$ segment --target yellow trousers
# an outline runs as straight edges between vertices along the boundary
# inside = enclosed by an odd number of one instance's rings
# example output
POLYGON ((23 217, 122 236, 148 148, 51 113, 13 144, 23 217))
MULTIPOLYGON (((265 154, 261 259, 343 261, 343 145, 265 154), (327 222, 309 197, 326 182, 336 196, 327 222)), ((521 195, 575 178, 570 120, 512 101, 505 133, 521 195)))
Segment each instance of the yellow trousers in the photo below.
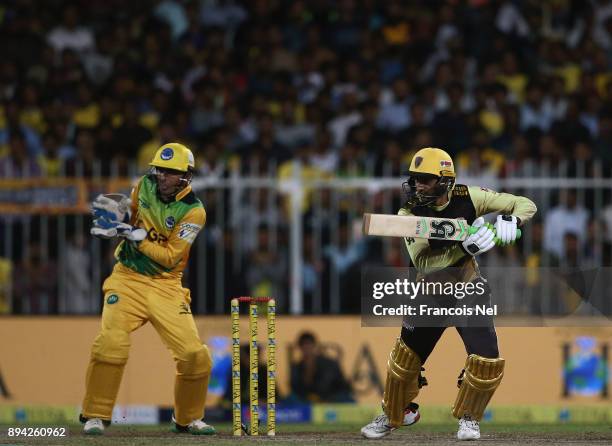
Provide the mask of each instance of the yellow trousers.
POLYGON ((191 300, 189 290, 184 288, 177 280, 155 279, 136 273, 118 263, 103 285, 104 301, 101 329, 94 342, 86 377, 86 391, 82 407, 82 416, 86 418, 100 418, 104 420, 111 420, 112 411, 115 404, 123 372, 129 353, 131 332, 150 322, 173 355, 176 365, 174 414, 178 424, 185 426, 192 421, 203 417, 206 397, 212 362, 209 350, 200 340, 189 306, 191 300))

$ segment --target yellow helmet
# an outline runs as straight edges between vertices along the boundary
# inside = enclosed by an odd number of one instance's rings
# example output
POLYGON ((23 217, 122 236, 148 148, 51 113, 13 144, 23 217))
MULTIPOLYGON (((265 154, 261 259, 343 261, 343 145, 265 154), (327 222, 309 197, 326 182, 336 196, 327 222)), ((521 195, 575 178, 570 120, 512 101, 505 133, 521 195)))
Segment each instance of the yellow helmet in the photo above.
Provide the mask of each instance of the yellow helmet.
POLYGON ((194 157, 190 149, 184 145, 179 143, 169 143, 161 146, 156 152, 152 161, 148 164, 151 166, 172 169, 177 171, 186 172, 195 168, 194 157))
POLYGON ((430 147, 419 150, 413 157, 409 170, 410 175, 432 175, 438 177, 456 177, 453 160, 448 153, 438 148, 432 148, 430 147))
POLYGON ((454 188, 456 176, 452 159, 448 153, 438 148, 423 148, 416 153, 413 158, 410 165, 408 179, 401 185, 407 197, 406 204, 411 207, 416 206, 427 206, 432 204, 439 198, 445 194, 447 194, 454 188), (418 177, 432 178, 436 178, 437 180, 434 186, 430 189, 428 193, 418 191, 416 183, 418 177))

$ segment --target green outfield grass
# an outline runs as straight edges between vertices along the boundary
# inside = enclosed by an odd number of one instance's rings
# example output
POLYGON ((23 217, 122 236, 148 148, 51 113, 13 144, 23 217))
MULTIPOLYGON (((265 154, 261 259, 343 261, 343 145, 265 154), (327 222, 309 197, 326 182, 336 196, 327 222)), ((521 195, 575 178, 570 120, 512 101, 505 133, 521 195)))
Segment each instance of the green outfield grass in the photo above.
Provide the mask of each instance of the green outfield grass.
MULTIPOLYGON (((122 446, 215 444, 220 446, 251 443, 295 446, 299 444, 343 445, 360 444, 404 445, 408 444, 439 445, 458 444, 455 438, 456 424, 432 424, 420 423, 412 427, 400 429, 382 441, 374 442, 362 439, 359 433, 361 425, 343 424, 327 424, 321 425, 303 424, 277 425, 277 436, 273 438, 262 435, 257 438, 244 436, 240 438, 231 437, 231 426, 227 424, 215 425, 220 434, 212 437, 200 437, 169 432, 171 425, 147 426, 130 426, 112 425, 103 437, 88 437, 81 435, 81 425, 69 425, 70 436, 65 438, 41 438, 7 437, 7 425, 0 426, 0 446, 9 445, 81 445, 102 446, 111 445, 122 446)), ((514 445, 527 443, 531 445, 564 443, 574 445, 604 445, 612 444, 612 427, 610 423, 594 424, 568 424, 490 425, 484 423, 481 428, 483 439, 489 445, 514 445)))

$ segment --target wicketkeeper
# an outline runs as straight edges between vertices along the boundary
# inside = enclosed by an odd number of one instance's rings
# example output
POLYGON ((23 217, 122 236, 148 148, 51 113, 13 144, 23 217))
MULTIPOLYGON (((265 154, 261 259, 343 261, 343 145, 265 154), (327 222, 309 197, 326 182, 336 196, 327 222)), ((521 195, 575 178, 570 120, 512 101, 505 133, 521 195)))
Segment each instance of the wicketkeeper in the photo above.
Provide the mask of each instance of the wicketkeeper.
POLYGON ((190 291, 181 286, 181 277, 188 260, 190 248, 205 223, 206 215, 203 205, 192 191, 190 185, 194 170, 194 158, 192 152, 182 144, 170 143, 159 148, 150 164, 152 168, 149 174, 141 178, 131 193, 131 200, 118 194, 99 196, 91 206, 95 220, 91 233, 100 238, 122 238, 115 252, 117 262, 112 273, 103 284, 104 302, 101 329, 93 344, 86 380, 86 391, 82 406, 81 422, 85 422, 84 434, 101 434, 110 421, 130 347, 130 333, 150 322, 173 355, 176 365, 176 375, 174 387, 174 431, 195 434, 215 434, 215 429, 202 421, 212 362, 208 348, 201 342, 190 308, 190 291))
MULTIPOLYGON (((518 229, 536 214, 536 205, 529 199, 505 193, 499 193, 483 188, 455 184, 454 162, 446 152, 437 148, 424 148, 416 153, 411 162, 408 179, 403 185, 408 200, 398 214, 443 218, 463 218, 479 230, 462 242, 406 238, 405 243, 412 262, 421 275, 451 267, 457 270, 465 282, 483 281, 475 258, 494 247, 496 234, 502 246, 517 240, 518 229), (481 216, 492 212, 500 213, 492 231, 481 216)), ((383 413, 361 429, 362 436, 371 439, 383 438, 399 427, 416 423, 420 417, 417 404, 413 402, 425 381, 421 374, 422 368, 446 327, 415 327, 404 321, 402 329, 388 360, 386 384, 382 402, 383 413)), ((466 349, 468 356, 459 380, 459 389, 451 413, 459 419, 458 440, 471 440, 480 438, 479 423, 488 404, 503 377, 505 360, 499 357, 496 329, 493 325, 485 327, 457 327, 466 349)))

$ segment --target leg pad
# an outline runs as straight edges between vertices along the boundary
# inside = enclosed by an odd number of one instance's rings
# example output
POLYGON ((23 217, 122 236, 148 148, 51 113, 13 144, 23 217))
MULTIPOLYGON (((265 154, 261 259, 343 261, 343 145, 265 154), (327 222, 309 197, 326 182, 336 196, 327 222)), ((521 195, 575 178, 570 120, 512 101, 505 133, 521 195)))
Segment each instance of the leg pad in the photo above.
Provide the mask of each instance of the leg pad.
POLYGON ((505 365, 505 360, 501 358, 487 358, 474 354, 470 354, 466 360, 465 368, 460 379, 460 384, 458 394, 455 402, 453 406, 453 416, 457 418, 462 418, 465 414, 469 415, 474 419, 480 421, 488 404, 502 379, 505 365))
POLYGON ((203 345, 200 348, 185 355, 185 360, 177 360, 177 372, 175 380, 175 405, 174 412, 176 423, 183 426, 187 426, 192 420, 201 419, 204 415, 204 408, 206 399, 212 364, 212 360, 211 355, 207 346, 203 345))
POLYGON ((420 359, 416 353, 406 345, 402 339, 398 338, 389 358, 387 366, 387 376, 383 400, 383 406, 385 413, 389 418, 391 426, 398 427, 402 425, 404 416, 404 412, 406 408, 419 393, 420 384, 419 380, 422 364, 420 359))

